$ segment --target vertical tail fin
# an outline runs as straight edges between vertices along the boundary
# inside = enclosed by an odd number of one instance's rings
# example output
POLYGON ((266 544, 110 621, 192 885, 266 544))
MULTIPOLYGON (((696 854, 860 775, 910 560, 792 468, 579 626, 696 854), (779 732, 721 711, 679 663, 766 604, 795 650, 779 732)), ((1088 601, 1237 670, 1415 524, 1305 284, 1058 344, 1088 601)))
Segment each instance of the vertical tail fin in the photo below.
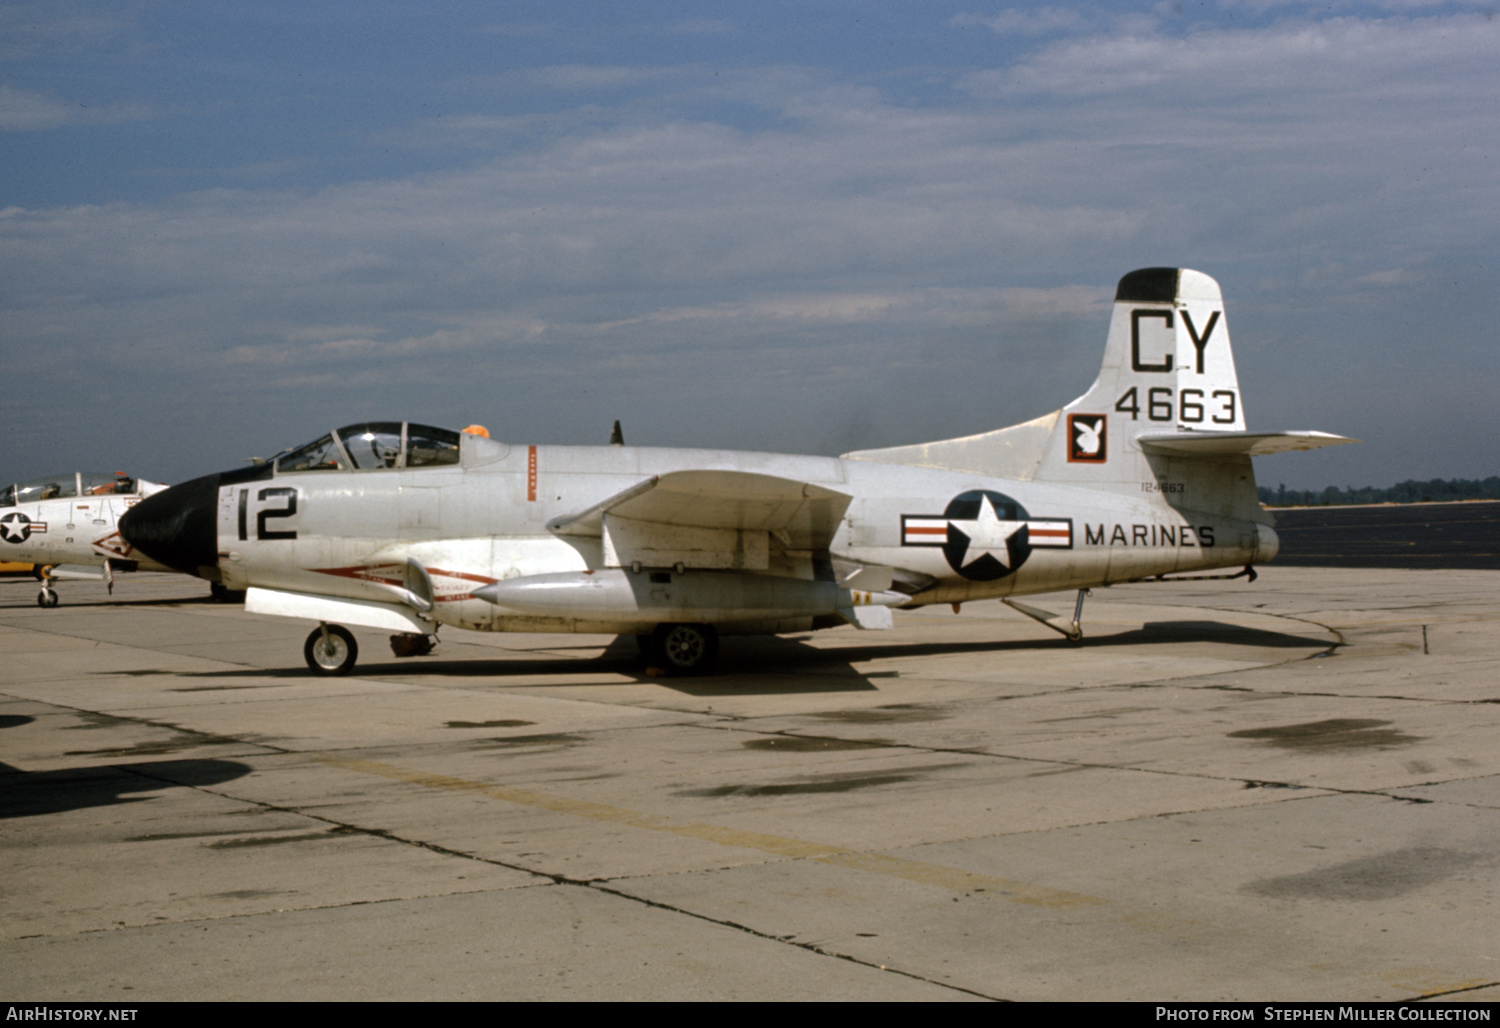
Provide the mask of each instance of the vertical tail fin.
POLYGON ((1004 478, 1071 483, 1098 489, 1159 496, 1174 506, 1185 504, 1260 518, 1249 456, 1353 441, 1318 432, 1247 433, 1243 400, 1239 388, 1220 289, 1214 278, 1190 269, 1150 268, 1131 272, 1119 280, 1101 370, 1089 391, 1062 409, 1024 423, 963 438, 845 454, 844 458, 948 469, 1004 478), (1188 495, 1188 478, 1197 482, 1188 495))
POLYGON ((1049 480, 1086 482, 1095 486, 1137 484, 1149 473, 1136 438, 1144 434, 1177 431, 1244 432, 1245 418, 1219 286, 1213 278, 1189 269, 1151 268, 1128 273, 1119 281, 1101 370, 1089 391, 1063 408, 1035 476, 1049 480))

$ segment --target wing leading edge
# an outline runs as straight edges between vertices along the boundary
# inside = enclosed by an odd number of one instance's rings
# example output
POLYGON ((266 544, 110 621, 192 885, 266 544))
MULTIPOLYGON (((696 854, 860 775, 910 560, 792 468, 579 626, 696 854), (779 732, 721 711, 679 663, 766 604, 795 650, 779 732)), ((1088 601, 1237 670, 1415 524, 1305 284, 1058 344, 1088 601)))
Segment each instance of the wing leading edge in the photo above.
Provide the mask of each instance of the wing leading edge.
POLYGON ((547 526, 556 535, 602 537, 606 565, 684 566, 702 568, 766 569, 773 535, 785 550, 823 552, 829 549, 852 497, 815 484, 761 474, 726 470, 689 470, 660 474, 623 491, 578 514, 554 519, 547 526))

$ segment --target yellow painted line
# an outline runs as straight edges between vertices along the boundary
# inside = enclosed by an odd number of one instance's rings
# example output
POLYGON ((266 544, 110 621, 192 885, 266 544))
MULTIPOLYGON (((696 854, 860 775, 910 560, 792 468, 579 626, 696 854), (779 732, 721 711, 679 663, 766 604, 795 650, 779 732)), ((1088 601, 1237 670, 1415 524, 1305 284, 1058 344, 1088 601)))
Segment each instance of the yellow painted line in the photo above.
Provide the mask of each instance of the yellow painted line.
POLYGON ((346 758, 327 754, 316 757, 321 763, 351 771, 429 788, 474 794, 527 807, 670 834, 797 859, 805 859, 962 892, 986 891, 1013 902, 1054 908, 1105 903, 1104 899, 1014 880, 1004 879, 956 868, 871 853, 862 853, 831 845, 701 823, 682 822, 642 812, 536 791, 417 771, 374 761, 346 758))

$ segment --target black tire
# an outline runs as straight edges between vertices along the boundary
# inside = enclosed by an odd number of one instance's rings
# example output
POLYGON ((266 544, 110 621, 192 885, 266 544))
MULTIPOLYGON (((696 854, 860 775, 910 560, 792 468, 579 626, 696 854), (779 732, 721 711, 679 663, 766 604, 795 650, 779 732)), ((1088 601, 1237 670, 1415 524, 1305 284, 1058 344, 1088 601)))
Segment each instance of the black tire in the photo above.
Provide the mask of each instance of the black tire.
POLYGON ((210 589, 212 598, 216 601, 222 603, 243 603, 245 598, 245 590, 232 590, 219 583, 211 583, 210 589))
POLYGON ((55 591, 45 588, 39 592, 37 599, 37 603, 39 607, 48 608, 54 608, 58 606, 59 600, 59 596, 55 591))
POLYGON ((390 636, 389 641, 394 656, 398 658, 426 656, 432 653, 436 642, 435 637, 429 634, 407 633, 398 633, 390 636))
POLYGON ((358 655, 358 646, 352 634, 340 625, 327 625, 328 638, 326 647, 324 643, 324 629, 320 626, 309 635, 304 645, 304 658, 310 669, 317 674, 331 676, 345 676, 355 665, 358 655))
POLYGON ((712 667, 718 656, 718 642, 717 633, 713 626, 705 624, 669 624, 658 625, 653 635, 653 644, 664 667, 671 674, 686 675, 706 674, 712 667))

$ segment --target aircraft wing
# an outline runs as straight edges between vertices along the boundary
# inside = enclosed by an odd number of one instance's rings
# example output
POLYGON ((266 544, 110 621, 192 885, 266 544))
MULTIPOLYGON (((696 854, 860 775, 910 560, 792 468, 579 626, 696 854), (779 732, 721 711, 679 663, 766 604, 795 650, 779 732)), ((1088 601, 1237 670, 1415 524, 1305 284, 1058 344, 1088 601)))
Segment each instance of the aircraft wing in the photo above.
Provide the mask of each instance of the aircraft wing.
POLYGON ((1359 440, 1318 431, 1284 431, 1264 433, 1242 432, 1191 432, 1142 434, 1136 438, 1144 452, 1178 456, 1207 457, 1222 455, 1263 455, 1284 452, 1310 450, 1326 446, 1353 443, 1359 440))
POLYGON ((706 541, 711 547, 743 545, 748 537, 775 533, 789 550, 828 550, 852 497, 816 484, 761 474, 728 470, 689 470, 660 474, 623 491, 578 514, 554 519, 547 527, 556 534, 616 538, 616 547, 624 558, 623 536, 652 543, 645 548, 660 551, 676 546, 700 551, 706 541))

